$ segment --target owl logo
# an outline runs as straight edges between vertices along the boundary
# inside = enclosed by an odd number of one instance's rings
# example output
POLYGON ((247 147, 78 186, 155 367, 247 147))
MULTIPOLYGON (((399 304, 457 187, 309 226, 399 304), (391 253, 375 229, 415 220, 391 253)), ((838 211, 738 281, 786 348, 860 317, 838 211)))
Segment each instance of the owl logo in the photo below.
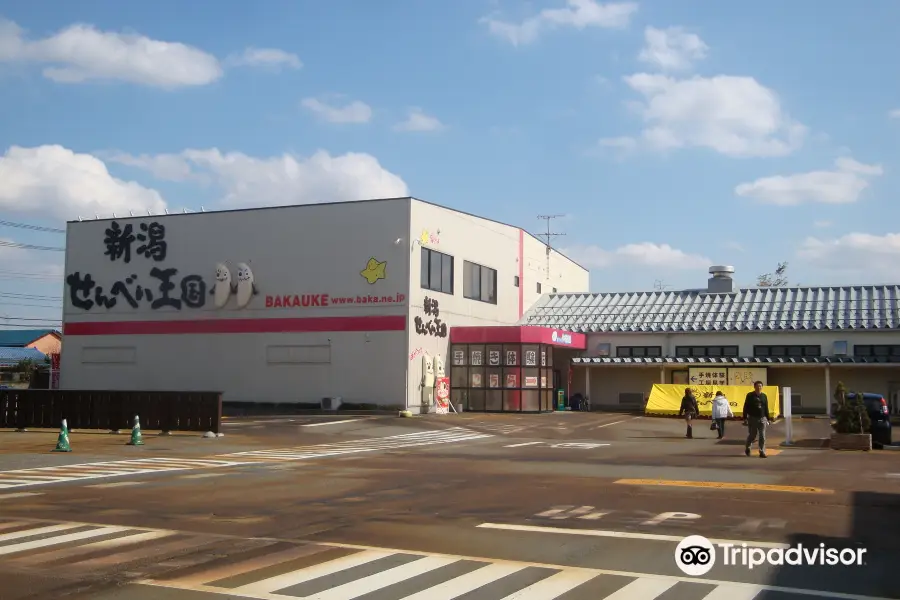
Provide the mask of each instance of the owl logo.
POLYGON ((236 290, 232 280, 232 276, 230 271, 226 264, 222 263, 216 264, 215 281, 211 293, 214 297, 214 304, 216 308, 223 308, 227 303, 231 295, 236 290))
POLYGON ((237 282, 235 287, 236 291, 237 303, 238 308, 243 308, 248 305, 253 296, 259 294, 255 284, 255 280, 254 275, 250 267, 247 263, 239 263, 237 273, 237 282))

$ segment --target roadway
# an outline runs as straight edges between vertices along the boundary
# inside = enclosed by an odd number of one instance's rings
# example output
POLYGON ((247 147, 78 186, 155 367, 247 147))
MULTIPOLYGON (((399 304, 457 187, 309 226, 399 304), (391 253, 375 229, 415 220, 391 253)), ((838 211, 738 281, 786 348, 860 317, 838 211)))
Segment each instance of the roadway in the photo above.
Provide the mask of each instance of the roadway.
MULTIPOLYGON (((74 431, 72 453, 49 453, 55 442, 54 432, 0 433, 0 600, 33 598, 211 600, 222 598, 365 600, 636 599, 900 598, 900 580, 893 570, 899 559, 900 464, 895 452, 847 453, 820 449, 816 439, 827 434, 827 421, 795 421, 797 447, 770 446, 769 458, 744 457, 740 437, 747 430, 735 423, 721 443, 704 427, 695 427, 695 440, 684 440, 680 421, 619 415, 571 413, 527 416, 469 414, 412 418, 295 416, 227 419, 223 438, 208 440, 192 434, 161 437, 145 431, 143 447, 124 446, 128 436, 74 431), (793 546, 865 549, 861 566, 738 566, 722 564, 721 549, 713 569, 697 577, 684 574, 674 562, 675 546, 687 535, 703 535, 716 543, 747 544, 767 552, 793 546)), ((780 424, 772 428, 773 443, 779 442, 780 424)))

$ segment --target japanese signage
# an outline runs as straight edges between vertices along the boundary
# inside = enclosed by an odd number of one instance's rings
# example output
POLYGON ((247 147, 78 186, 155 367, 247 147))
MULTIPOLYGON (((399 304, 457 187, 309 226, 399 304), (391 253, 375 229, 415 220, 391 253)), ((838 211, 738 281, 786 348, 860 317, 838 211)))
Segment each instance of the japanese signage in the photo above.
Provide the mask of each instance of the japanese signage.
POLYGON ((432 317, 426 321, 426 320, 419 316, 414 317, 414 324, 416 333, 420 335, 427 335, 444 338, 448 336, 448 329, 446 324, 440 318, 439 301, 426 297, 424 301, 424 311, 427 316, 432 317))
POLYGON ((471 373, 471 387, 483 387, 482 374, 478 373, 471 373))
POLYGON ((546 366, 546 351, 545 349, 541 349, 540 353, 541 357, 541 366, 544 367, 546 366))
POLYGON ((729 385, 728 380, 727 369, 723 367, 703 367, 699 368, 689 368, 689 381, 690 385, 717 385, 722 386, 729 385))
POLYGON ((470 366, 483 366, 483 350, 471 350, 470 359, 470 366))
POLYGON ((506 366, 517 366, 517 352, 513 350, 506 351, 506 366))
POLYGON ((500 375, 495 373, 489 375, 489 388, 500 388, 500 375))
POLYGON ((538 377, 525 376, 524 381, 524 386, 527 387, 537 387, 538 385, 538 377))
POLYGON ((528 350, 524 352, 524 362, 525 366, 537 366, 537 352, 533 350, 528 350))
POLYGON ((756 381, 760 381, 767 387, 767 370, 765 367, 761 368, 757 367, 747 367, 743 368, 728 368, 728 384, 735 386, 752 386, 756 381))
POLYGON ((517 375, 514 373, 506 373, 506 388, 514 388, 518 387, 517 384, 517 375))
MULTIPOLYGON (((119 305, 120 301, 137 310, 143 303, 154 310, 165 308, 180 310, 184 307, 197 309, 205 306, 207 297, 207 285, 202 276, 190 273, 179 276, 179 268, 162 268, 154 266, 149 270, 147 279, 140 279, 136 272, 112 283, 108 288, 95 281, 91 273, 74 272, 67 275, 65 279, 69 300, 74 308, 89 311, 95 307, 109 309, 119 305)), ((121 226, 117 221, 113 221, 105 231, 102 242, 105 249, 103 253, 110 261, 130 264, 136 255, 154 262, 164 262, 168 255, 165 226, 157 222, 140 223, 136 232, 132 223, 121 226)))
POLYGON ((571 334, 561 332, 553 331, 551 337, 552 341, 556 343, 568 345, 572 344, 572 338, 571 334))
POLYGON ((488 354, 489 356, 489 366, 500 366, 501 362, 500 358, 502 353, 498 350, 490 350, 488 354))
POLYGON ((452 357, 454 367, 455 366, 463 366, 466 364, 465 357, 465 351, 461 350, 453 350, 452 357))

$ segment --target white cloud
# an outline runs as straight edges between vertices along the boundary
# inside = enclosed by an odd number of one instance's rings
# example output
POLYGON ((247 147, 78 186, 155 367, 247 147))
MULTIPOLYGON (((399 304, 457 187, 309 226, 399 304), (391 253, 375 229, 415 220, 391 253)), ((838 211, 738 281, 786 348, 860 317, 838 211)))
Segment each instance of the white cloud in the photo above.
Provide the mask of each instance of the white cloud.
POLYGON ((251 48, 246 48, 242 54, 230 56, 226 61, 227 66, 242 66, 268 68, 277 70, 283 67, 298 69, 302 68, 303 64, 297 55, 292 53, 277 49, 265 48, 251 48))
POLYGON ((835 160, 835 169, 828 171, 815 171, 785 176, 770 176, 736 186, 735 191, 737 195, 754 199, 762 203, 785 206, 816 202, 827 204, 846 204, 858 201, 862 192, 869 186, 869 178, 880 175, 884 172, 880 165, 866 165, 849 158, 841 158, 835 160))
POLYGON ((709 49, 707 45, 695 34, 686 32, 682 27, 672 27, 665 29, 659 29, 652 27, 647 27, 644 34, 645 44, 638 57, 640 61, 648 63, 666 71, 681 71, 690 69, 694 62, 705 58, 709 49))
POLYGON ((900 109, 894 109, 889 112, 889 117, 893 119, 900 119, 900 109))
POLYGON ((667 244, 657 244, 648 242, 625 245, 610 251, 595 245, 569 247, 561 251, 587 268, 604 268, 614 266, 629 266, 680 269, 688 269, 705 268, 712 264, 709 258, 699 255, 686 253, 667 244))
POLYGON ((317 203, 408 196, 409 192, 407 185, 400 177, 383 168, 375 157, 364 153, 349 153, 335 157, 321 149, 308 158, 288 154, 262 158, 254 157, 238 152, 224 153, 215 148, 203 150, 189 149, 177 154, 149 156, 112 155, 110 160, 146 169, 162 179, 181 181, 201 179, 212 182, 223 190, 222 203, 230 207, 268 206, 317 203))
POLYGON ((900 233, 890 233, 883 235, 877 235, 862 233, 850 233, 839 238, 831 240, 822 240, 811 236, 805 240, 798 253, 801 258, 816 266, 830 270, 851 272, 858 276, 863 273, 865 277, 881 277, 895 282, 900 276, 900 233))
POLYGON ((427 132, 444 130, 445 126, 437 118, 427 115, 420 108, 414 107, 409 110, 407 119, 394 127, 396 131, 417 132, 427 132))
POLYGON ((566 8, 545 9, 519 23, 513 23, 489 17, 481 18, 480 22, 487 25, 490 32, 494 35, 504 39, 515 46, 525 45, 534 42, 544 31, 557 28, 568 27, 580 30, 590 27, 613 28, 624 28, 629 24, 631 17, 639 8, 636 2, 622 2, 600 3, 594 0, 566 0, 566 8))
POLYGON ((635 138, 635 144, 660 151, 693 147, 708 148, 725 155, 735 157, 766 157, 787 155, 801 146, 806 134, 806 128, 789 117, 783 109, 776 94, 750 77, 727 76, 723 75, 707 78, 697 76, 686 79, 678 79, 659 74, 639 73, 623 78, 628 85, 643 96, 644 101, 630 104, 643 119, 645 126, 639 137, 635 138))
POLYGON ((359 101, 354 101, 343 106, 337 106, 331 105, 319 99, 313 98, 307 98, 302 101, 302 106, 314 113, 323 120, 333 123, 366 123, 370 121, 372 116, 372 111, 371 107, 364 103, 359 101))
POLYGON ((13 22, 0 20, 0 62, 19 62, 45 65, 43 72, 45 77, 60 83, 79 83, 91 80, 115 80, 168 89, 209 84, 222 76, 222 69, 216 57, 197 48, 180 43, 155 40, 135 33, 103 32, 90 25, 74 24, 48 37, 34 40, 26 39, 23 30, 13 22))
POLYGON ((47 145, 31 148, 12 146, 0 159, 0 212, 24 214, 40 217, 50 217, 62 220, 71 220, 79 216, 92 217, 96 214, 111 216, 114 212, 125 215, 131 210, 138 212, 152 211, 161 213, 167 205, 158 192, 131 181, 124 181, 111 176, 103 161, 91 155, 77 153, 58 145, 47 145))
POLYGON ((817 228, 826 228, 831 227, 833 223, 831 221, 825 220, 818 220, 814 222, 814 226, 817 228))

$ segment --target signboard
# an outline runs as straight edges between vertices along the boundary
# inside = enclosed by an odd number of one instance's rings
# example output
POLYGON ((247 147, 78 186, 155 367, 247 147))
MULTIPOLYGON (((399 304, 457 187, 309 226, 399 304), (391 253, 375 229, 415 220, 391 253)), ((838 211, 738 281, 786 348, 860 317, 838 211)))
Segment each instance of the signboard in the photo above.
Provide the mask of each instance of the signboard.
POLYGON ((568 333, 553 331, 551 335, 551 340, 555 343, 567 345, 572 345, 572 335, 568 333))
POLYGON ((50 380, 50 389, 59 389, 60 371, 60 353, 51 353, 50 356, 51 361, 50 380))
POLYGON ((702 385, 724 386, 729 385, 728 380, 728 369, 724 367, 716 367, 706 366, 708 367, 690 368, 688 382, 691 386, 702 385))
POLYGON ((534 376, 535 377, 527 376, 524 379, 524 386, 527 387, 537 387, 538 385, 538 377, 534 376))
POLYGON ((437 414, 449 414, 449 405, 450 385, 448 377, 438 377, 435 381, 435 389, 436 411, 437 414))
POLYGON ((744 367, 740 368, 728 368, 728 385, 741 386, 753 386, 755 381, 762 381, 763 386, 767 386, 767 369, 764 367, 744 367))

